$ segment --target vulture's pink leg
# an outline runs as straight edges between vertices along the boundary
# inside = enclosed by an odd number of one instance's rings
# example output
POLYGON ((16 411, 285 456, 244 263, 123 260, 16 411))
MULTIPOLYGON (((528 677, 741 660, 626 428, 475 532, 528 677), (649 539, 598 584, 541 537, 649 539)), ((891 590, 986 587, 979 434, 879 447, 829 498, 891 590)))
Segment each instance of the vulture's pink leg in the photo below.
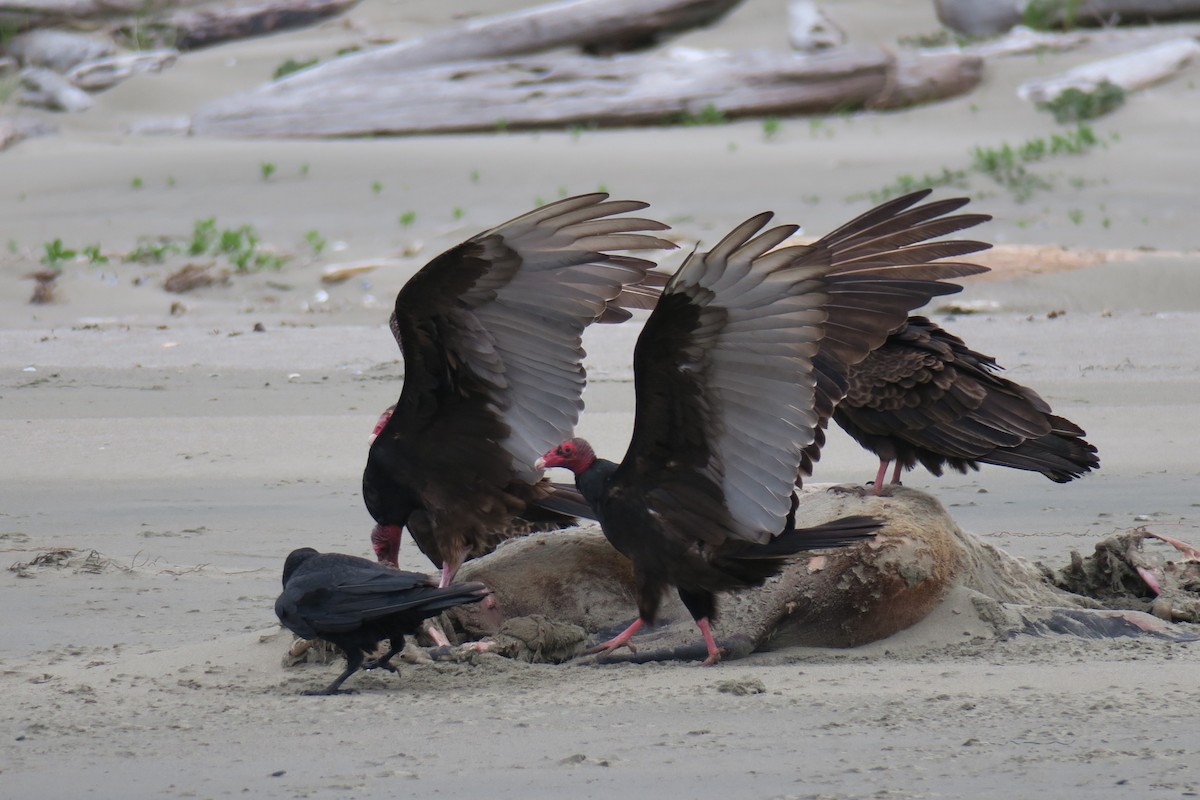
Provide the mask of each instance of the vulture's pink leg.
POLYGON ((713 636, 708 618, 705 617, 697 620, 697 624, 700 629, 706 645, 708 656, 702 666, 713 666, 721 662, 722 651, 716 644, 713 636))
POLYGON ((890 461, 881 459, 879 468, 873 483, 873 493, 878 496, 882 495, 884 486, 884 481, 890 461))
POLYGON ((643 620, 639 617, 625 630, 617 636, 610 640, 588 650, 586 654, 594 654, 601 653, 606 655, 623 646, 627 646, 632 652, 636 653, 636 649, 629 641, 632 637, 644 624, 643 620))

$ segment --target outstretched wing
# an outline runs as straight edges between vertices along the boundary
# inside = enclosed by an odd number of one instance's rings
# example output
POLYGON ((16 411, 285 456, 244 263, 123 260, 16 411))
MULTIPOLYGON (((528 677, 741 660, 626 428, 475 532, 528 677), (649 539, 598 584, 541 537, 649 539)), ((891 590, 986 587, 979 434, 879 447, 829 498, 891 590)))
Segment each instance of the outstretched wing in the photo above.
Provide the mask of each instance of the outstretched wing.
POLYGON ((490 457, 471 444, 485 439, 497 443, 503 454, 492 450, 491 459, 507 458, 508 463, 468 465, 484 474, 502 468, 531 483, 539 477, 531 465, 542 451, 572 434, 580 412, 584 382, 582 332, 590 322, 617 320, 629 314, 622 307, 645 307, 659 289, 647 275, 654 262, 608 252, 618 250, 670 249, 674 244, 644 232, 668 227, 652 220, 620 215, 646 208, 637 201, 608 201, 605 193, 568 198, 540 208, 472 238, 434 259, 411 279, 398 295, 392 324, 405 357, 405 383, 397 410, 404 436, 432 469, 441 456, 459 461, 490 457), (452 417, 439 426, 433 423, 445 411, 452 417))
POLYGON ((634 356, 636 414, 629 451, 612 479, 618 492, 626 488, 641 495, 668 535, 717 544, 729 538, 763 543, 783 528, 802 448, 812 441, 814 429, 812 360, 820 342, 828 297, 822 277, 831 267, 827 255, 802 246, 770 251, 795 232, 795 226, 782 226, 758 233, 772 216, 766 212, 744 222, 707 253, 692 253, 668 285, 639 337, 634 356))
POLYGON ((824 430, 835 406, 847 394, 847 370, 883 344, 889 334, 905 325, 909 312, 928 303, 933 297, 962 291, 960 285, 948 281, 988 271, 988 267, 956 260, 962 256, 992 247, 986 242, 970 240, 933 240, 991 220, 984 214, 952 214, 970 201, 961 197, 919 204, 931 191, 923 190, 883 203, 818 240, 811 247, 830 259, 828 318, 823 341, 814 362, 815 409, 820 421, 814 443, 807 448, 801 470, 807 476, 824 443, 824 430))

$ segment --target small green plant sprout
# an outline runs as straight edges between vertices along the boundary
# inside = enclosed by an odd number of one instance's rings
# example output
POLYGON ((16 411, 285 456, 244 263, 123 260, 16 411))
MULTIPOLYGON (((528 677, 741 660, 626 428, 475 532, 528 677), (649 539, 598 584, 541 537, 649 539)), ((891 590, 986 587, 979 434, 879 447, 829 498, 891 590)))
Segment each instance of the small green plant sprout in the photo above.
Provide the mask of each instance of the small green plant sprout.
POLYGON ((566 186, 560 185, 557 189, 557 195, 559 199, 568 197, 568 190, 566 186))
POLYGON ((260 239, 251 225, 243 225, 239 227, 222 230, 217 245, 218 252, 223 255, 242 273, 264 268, 279 270, 286 261, 286 257, 267 251, 259 247, 260 239))
POLYGON ((90 264, 107 264, 109 261, 108 257, 101 252, 99 243, 82 247, 82 254, 87 257, 90 264))
POLYGON ((319 59, 314 57, 306 60, 298 60, 289 58, 278 66, 273 73, 273 79, 276 80, 314 65, 318 63, 319 59))
POLYGON ((271 162, 262 162, 260 165, 260 173, 263 181, 268 181, 275 172, 277 168, 275 164, 271 162))
POLYGON ((399 224, 405 228, 411 227, 414 223, 417 216, 415 211, 411 210, 407 210, 399 216, 399 224))
POLYGON ((1126 92, 1122 87, 1105 80, 1090 91, 1072 87, 1065 90, 1049 101, 1037 102, 1037 109, 1052 113, 1058 123, 1079 122, 1100 117, 1113 111, 1123 105, 1126 98, 1126 92))
POLYGON ((762 123, 762 128, 764 139, 769 140, 773 139, 778 133, 781 127, 779 118, 772 116, 767 116, 762 123))
POLYGON ((1045 31, 1057 28, 1072 30, 1077 26, 1081 0, 1031 0, 1025 6, 1022 13, 1022 24, 1034 30, 1045 31))
POLYGON ((187 248, 188 255, 196 256, 208 253, 212 248, 218 237, 215 216, 195 221, 193 225, 193 233, 187 248))
POLYGON ((710 102, 703 107, 697 112, 682 111, 677 117, 678 123, 687 126, 721 125, 729 122, 725 112, 718 108, 714 103, 710 102))
POLYGON ((7 248, 10 254, 15 255, 19 252, 19 245, 16 239, 12 238, 7 239, 7 248))
POLYGON ((607 185, 603 183, 597 185, 596 192, 607 193, 608 191, 607 185))
POLYGON ((64 247, 61 238, 57 238, 52 241, 44 244, 44 253, 40 261, 47 266, 54 270, 60 270, 63 262, 73 259, 77 256, 77 251, 64 247))
POLYGON ((472 169, 469 175, 469 179, 471 183, 476 184, 480 183, 480 174, 478 169, 472 169))
POLYGON ((140 190, 143 186, 143 179, 139 176, 134 176, 131 180, 130 185, 132 189, 136 190, 140 190))
POLYGON ((373 194, 378 195, 383 191, 383 183, 377 180, 371 183, 371 190, 373 194))
POLYGON ((300 165, 299 169, 299 173, 300 177, 307 177, 310 169, 310 165, 306 162, 300 165))
POLYGON ((876 191, 869 192, 870 199, 876 203, 881 203, 888 199, 923 189, 944 186, 951 186, 965 189, 967 183, 966 170, 953 170, 947 167, 943 167, 940 173, 926 174, 918 178, 909 174, 900 175, 894 182, 876 191))
POLYGON ((508 122, 506 118, 501 117, 496 120, 495 124, 495 128, 496 132, 502 134, 508 132, 508 122))
POLYGON ((305 235, 305 239, 315 255, 320 255, 326 247, 327 243, 326 239, 320 235, 316 229, 310 229, 305 235))
POLYGON ((178 253, 180 250, 177 244, 165 238, 153 239, 146 237, 140 237, 137 246, 122 258, 127 262, 150 263, 160 263, 169 255, 178 253))
POLYGON ((1083 210, 1076 208, 1068 210, 1068 217, 1074 225, 1080 225, 1083 220, 1083 210))
POLYGON ((458 221, 462 219, 464 215, 464 210, 460 207, 455 207, 452 211, 452 220, 458 221))

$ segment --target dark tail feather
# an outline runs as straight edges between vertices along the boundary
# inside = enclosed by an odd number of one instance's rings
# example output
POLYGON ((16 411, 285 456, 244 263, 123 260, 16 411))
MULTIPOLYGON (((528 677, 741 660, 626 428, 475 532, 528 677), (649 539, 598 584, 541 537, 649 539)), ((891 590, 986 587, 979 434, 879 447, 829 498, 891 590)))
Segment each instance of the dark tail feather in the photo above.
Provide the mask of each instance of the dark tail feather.
POLYGON ((1056 432, 1024 442, 1015 447, 998 449, 980 458, 980 462, 1039 472, 1055 482, 1064 483, 1080 477, 1089 471, 1100 467, 1096 448, 1078 436, 1063 435, 1056 432))
POLYGON ((885 523, 880 519, 863 515, 853 515, 813 527, 788 530, 774 537, 767 543, 750 547, 737 553, 739 558, 776 558, 813 550, 844 547, 874 536, 885 523))
MULTIPOLYGON (((590 504, 574 486, 558 483, 551 483, 553 492, 546 497, 532 502, 531 507, 556 514, 574 518, 579 517, 595 520, 596 516, 590 504)), ((529 518, 528 511, 523 517, 529 518)))
MULTIPOLYGON (((435 616, 445 610, 457 606, 481 601, 485 597, 492 593, 483 583, 471 582, 472 583, 455 584, 442 588, 430 588, 423 598, 419 605, 420 613, 426 617, 435 616)), ((403 610, 403 602, 393 610, 403 610)))

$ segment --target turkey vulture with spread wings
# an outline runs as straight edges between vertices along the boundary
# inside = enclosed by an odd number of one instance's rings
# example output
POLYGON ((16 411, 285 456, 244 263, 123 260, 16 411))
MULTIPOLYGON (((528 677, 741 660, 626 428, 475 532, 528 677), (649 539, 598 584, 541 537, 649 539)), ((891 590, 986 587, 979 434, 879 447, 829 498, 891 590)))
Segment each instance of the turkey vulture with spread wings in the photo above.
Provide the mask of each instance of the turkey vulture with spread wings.
POLYGON ((715 592, 759 585, 780 570, 786 557, 805 550, 849 543, 872 535, 879 523, 867 517, 850 517, 805 530, 789 520, 794 485, 819 454, 819 433, 845 389, 848 365, 862 359, 931 296, 957 290, 941 280, 985 271, 976 265, 936 261, 986 248, 984 243, 927 240, 986 220, 980 215, 943 216, 966 203, 958 199, 912 207, 929 193, 924 191, 883 204, 813 244, 774 249, 797 230, 788 224, 759 233, 772 216, 762 213, 737 227, 708 253, 692 253, 669 282, 637 341, 634 359, 636 406, 633 435, 622 463, 598 459, 586 441, 572 438, 545 452, 534 466, 571 468, 581 493, 592 505, 609 541, 633 562, 640 617, 622 633, 595 649, 606 653, 626 644, 641 626, 654 621, 663 592, 673 585, 702 632, 711 665, 721 658, 709 624, 716 614, 715 592))
POLYGON ((308 694, 338 694, 342 683, 359 669, 383 669, 396 672, 389 660, 403 649, 405 635, 413 635, 422 621, 454 606, 481 601, 489 593, 482 583, 467 583, 439 589, 428 576, 398 570, 358 557, 333 553, 321 554, 311 548, 300 548, 287 555, 283 571, 283 592, 276 601, 275 612, 283 625, 304 639, 324 639, 339 647, 346 657, 347 667, 328 687, 308 694), (382 639, 389 639, 389 649, 383 656, 364 663, 364 655, 373 653, 382 639))
POLYGON ((881 459, 873 490, 881 495, 889 462, 896 462, 891 483, 897 483, 902 469, 912 469, 919 462, 935 475, 941 475, 945 465, 964 473, 985 463, 1039 472, 1055 482, 1068 482, 1099 466, 1096 448, 1082 438, 1086 432, 1068 420, 1053 414, 1050 407, 1035 391, 995 374, 1000 367, 992 357, 973 351, 961 339, 924 317, 915 316, 848 373, 849 393, 835 408, 834 419, 853 438, 881 459))
POLYGON ((661 222, 623 215, 646 207, 645 202, 608 200, 604 193, 564 198, 475 236, 435 258, 410 279, 398 294, 390 325, 402 351, 406 373, 399 401, 371 446, 363 478, 364 502, 378 525, 372 538, 398 538, 404 525, 421 530, 433 544, 425 551, 439 558, 445 587, 466 558, 489 552, 505 536, 514 517, 561 511, 573 503, 556 501, 554 488, 531 465, 542 451, 572 433, 581 409, 584 382, 582 332, 593 321, 614 322, 629 318, 628 308, 651 308, 662 284, 651 271, 654 262, 608 252, 674 248, 673 243, 645 232, 667 229, 661 222))

